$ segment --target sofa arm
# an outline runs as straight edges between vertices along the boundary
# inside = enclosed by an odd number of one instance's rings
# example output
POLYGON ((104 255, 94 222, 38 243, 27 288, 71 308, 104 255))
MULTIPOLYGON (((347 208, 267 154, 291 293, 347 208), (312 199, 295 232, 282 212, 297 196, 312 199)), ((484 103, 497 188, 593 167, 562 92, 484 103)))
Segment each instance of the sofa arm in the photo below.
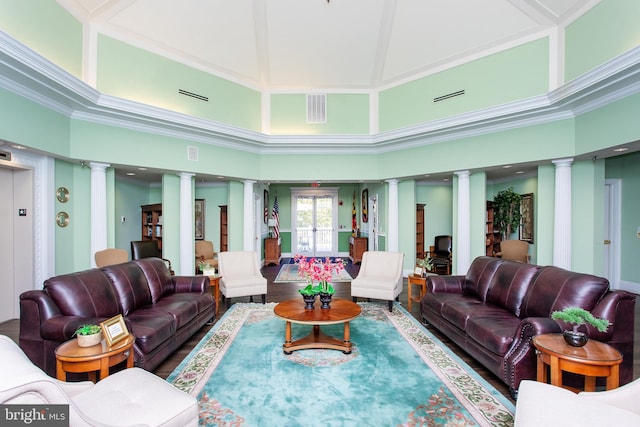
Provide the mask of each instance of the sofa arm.
POLYGON ((54 341, 66 341, 74 337, 75 332, 81 325, 90 324, 98 325, 108 319, 104 318, 100 318, 76 316, 69 316, 59 315, 43 321, 40 327, 40 334, 43 339, 54 341))
POLYGON ((197 276, 174 276, 172 277, 175 287, 176 293, 186 293, 190 292, 201 293, 205 293, 209 292, 210 285, 210 281, 209 276, 199 275, 197 276))
POLYGON ((587 324, 589 337, 603 342, 616 341, 626 341, 633 342, 634 336, 634 328, 635 304, 636 296, 628 292, 619 290, 614 290, 607 293, 590 312, 596 317, 606 319, 611 323, 605 332, 601 332, 587 324))
POLYGON ((462 293, 463 284, 466 276, 448 276, 427 276, 426 285, 427 285, 428 293, 462 293))

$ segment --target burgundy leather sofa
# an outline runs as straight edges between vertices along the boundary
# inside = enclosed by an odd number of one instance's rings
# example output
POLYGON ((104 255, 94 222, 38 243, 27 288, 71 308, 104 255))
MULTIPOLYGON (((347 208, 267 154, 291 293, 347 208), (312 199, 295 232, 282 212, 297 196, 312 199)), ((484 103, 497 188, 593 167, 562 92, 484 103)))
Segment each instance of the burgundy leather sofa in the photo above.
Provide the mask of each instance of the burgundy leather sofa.
POLYGON ((479 257, 473 261, 466 276, 429 276, 427 280, 427 292, 421 302, 421 314, 424 320, 434 326, 508 385, 513 396, 517 396, 517 390, 522 379, 536 379, 536 356, 532 341, 534 335, 546 333, 560 333, 566 328, 549 317, 553 311, 576 306, 590 311, 597 317, 608 319, 612 323, 604 334, 589 326, 587 331, 591 338, 610 344, 619 350, 624 356, 620 371, 620 384, 631 382, 633 375, 633 354, 635 295, 624 291, 609 290, 609 282, 604 278, 569 271, 553 266, 541 266, 510 261, 489 257, 479 257))
POLYGON ((215 316, 215 303, 209 291, 209 278, 205 276, 172 276, 163 260, 156 258, 149 258, 53 277, 45 281, 43 289, 27 291, 20 295, 20 322, 19 345, 32 361, 51 376, 55 376, 56 364, 54 351, 57 346, 71 338, 79 325, 90 323, 97 324, 118 314, 122 314, 128 329, 136 338, 134 349, 136 366, 149 370, 153 370, 199 329, 215 316))

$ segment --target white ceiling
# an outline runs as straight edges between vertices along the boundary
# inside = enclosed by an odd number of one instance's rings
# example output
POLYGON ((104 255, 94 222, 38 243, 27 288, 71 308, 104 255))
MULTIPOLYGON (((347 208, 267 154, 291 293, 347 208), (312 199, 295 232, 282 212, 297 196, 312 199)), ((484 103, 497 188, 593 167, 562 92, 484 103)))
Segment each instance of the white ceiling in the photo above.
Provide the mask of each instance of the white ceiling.
POLYGON ((320 89, 360 90, 379 89, 422 76, 507 48, 551 34, 555 27, 567 25, 599 1, 592 0, 224 0, 57 0, 72 14, 97 31, 219 76, 260 90, 273 91, 320 89))

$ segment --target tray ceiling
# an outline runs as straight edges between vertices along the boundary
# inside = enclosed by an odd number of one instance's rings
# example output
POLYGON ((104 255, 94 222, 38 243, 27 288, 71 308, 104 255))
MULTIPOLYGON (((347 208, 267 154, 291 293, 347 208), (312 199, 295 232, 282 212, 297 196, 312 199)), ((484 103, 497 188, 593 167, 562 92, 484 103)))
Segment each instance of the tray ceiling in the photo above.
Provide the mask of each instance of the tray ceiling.
POLYGON ((321 89, 359 90, 378 89, 439 71, 455 65, 551 34, 555 28, 565 26, 596 4, 597 0, 278 0, 57 0, 60 4, 83 22, 99 32, 219 76, 260 90, 273 91, 321 89))

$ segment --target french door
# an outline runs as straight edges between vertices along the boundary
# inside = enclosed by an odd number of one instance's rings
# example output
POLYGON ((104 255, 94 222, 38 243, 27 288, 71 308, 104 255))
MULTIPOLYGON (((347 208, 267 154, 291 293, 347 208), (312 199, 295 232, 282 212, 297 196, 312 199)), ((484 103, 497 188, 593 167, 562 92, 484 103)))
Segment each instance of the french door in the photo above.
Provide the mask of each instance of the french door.
POLYGON ((320 190, 316 189, 292 190, 293 201, 292 206, 293 229, 292 242, 294 246, 294 253, 312 257, 318 257, 337 256, 338 249, 337 229, 335 225, 337 221, 337 189, 328 188, 320 190))

